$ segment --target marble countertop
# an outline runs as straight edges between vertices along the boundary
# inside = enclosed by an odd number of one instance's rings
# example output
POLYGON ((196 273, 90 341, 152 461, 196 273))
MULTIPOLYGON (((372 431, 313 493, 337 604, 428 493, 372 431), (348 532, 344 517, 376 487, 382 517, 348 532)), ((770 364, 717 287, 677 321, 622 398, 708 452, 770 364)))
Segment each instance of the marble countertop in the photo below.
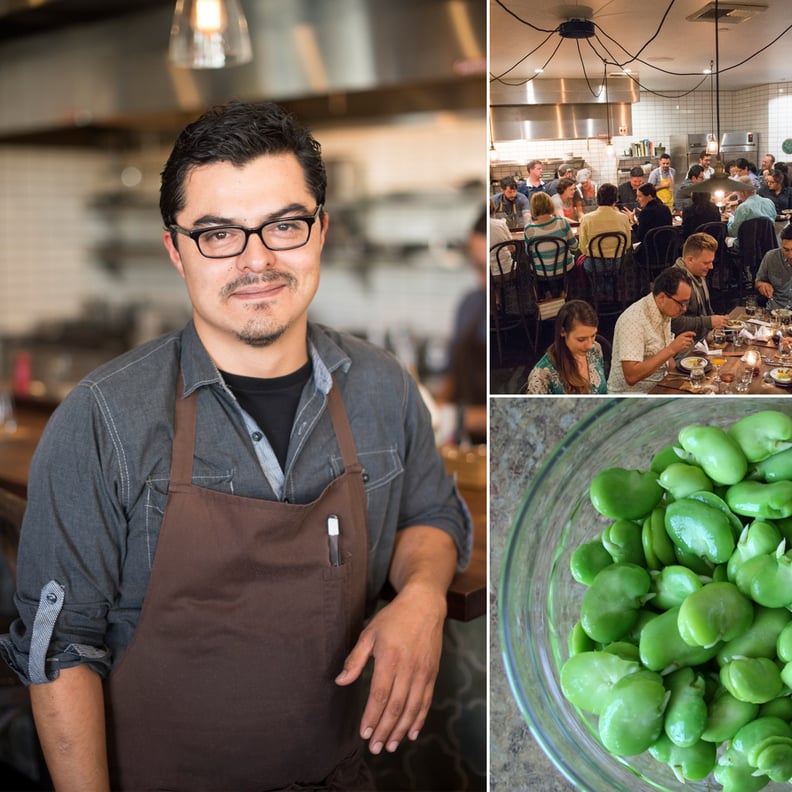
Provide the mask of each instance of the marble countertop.
POLYGON ((598 406, 599 397, 562 397, 490 398, 490 586, 490 790, 542 790, 546 792, 569 792, 575 789, 554 766, 534 739, 514 699, 504 670, 498 633, 497 592, 503 553, 515 513, 533 475, 556 446, 577 422, 598 406))

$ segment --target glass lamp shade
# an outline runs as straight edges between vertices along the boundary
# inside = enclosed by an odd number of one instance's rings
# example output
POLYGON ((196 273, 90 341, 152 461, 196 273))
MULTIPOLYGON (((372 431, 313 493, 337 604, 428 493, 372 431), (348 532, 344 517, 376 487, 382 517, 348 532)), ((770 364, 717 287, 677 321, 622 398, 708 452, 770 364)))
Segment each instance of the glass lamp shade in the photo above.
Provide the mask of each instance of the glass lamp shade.
POLYGON ((252 59, 252 49, 246 19, 238 0, 177 0, 170 34, 169 61, 176 66, 195 69, 217 69, 247 63, 252 59))

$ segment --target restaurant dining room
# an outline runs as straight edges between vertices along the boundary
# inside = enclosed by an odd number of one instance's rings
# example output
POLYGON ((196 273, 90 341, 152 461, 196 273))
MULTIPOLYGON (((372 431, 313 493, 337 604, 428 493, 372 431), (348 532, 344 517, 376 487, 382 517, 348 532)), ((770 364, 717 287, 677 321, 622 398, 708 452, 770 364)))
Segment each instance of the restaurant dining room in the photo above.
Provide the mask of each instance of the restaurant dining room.
MULTIPOLYGON (((427 643, 431 703, 421 694, 421 723, 399 723, 386 745, 383 725, 363 735, 358 689, 384 685, 386 640, 351 688, 332 682, 343 670, 336 644, 349 644, 354 620, 332 634, 329 620, 315 639, 335 664, 331 670, 314 670, 330 702, 349 690, 323 735, 300 754, 305 763, 320 741, 341 747, 340 733, 353 727, 354 768, 382 790, 484 790, 486 775, 486 299, 486 3, 481 0, 289 0, 24 0, 0 4, 0 590, 1 639, 0 710, 0 789, 51 789, 58 786, 31 716, 32 677, 8 659, 25 632, 14 591, 44 549, 59 569, 72 538, 25 539, 34 504, 31 463, 46 427, 78 400, 79 382, 98 367, 180 335, 197 309, 181 263, 202 255, 202 277, 223 271, 226 263, 272 257, 286 267, 321 248, 321 280, 307 316, 311 330, 364 356, 372 343, 382 376, 369 371, 369 387, 344 404, 361 463, 355 468, 334 406, 332 424, 343 452, 304 438, 305 424, 285 434, 282 460, 263 439, 237 389, 243 379, 281 377, 227 369, 211 352, 210 379, 242 377, 219 396, 243 405, 231 427, 212 429, 213 455, 239 435, 251 460, 261 463, 261 500, 275 490, 275 506, 296 515, 324 490, 291 483, 302 463, 337 482, 359 469, 371 524, 382 518, 386 536, 357 537, 370 556, 345 577, 354 535, 343 511, 326 518, 331 559, 316 612, 334 612, 336 591, 369 574, 365 622, 371 629, 408 629, 391 614, 422 615, 421 648, 427 643), (226 153, 224 138, 189 165, 198 174, 236 173, 234 190, 209 189, 211 208, 188 216, 194 182, 189 177, 170 221, 159 215, 162 173, 182 129, 217 106, 231 118, 264 102, 276 102, 273 150, 250 162, 299 162, 290 152, 299 144, 308 163, 320 152, 328 187, 321 202, 306 168, 305 182, 315 200, 284 198, 276 207, 241 205, 249 159, 226 153), (411 578, 405 595, 397 570, 381 544, 397 555, 417 521, 434 535, 446 535, 441 565, 422 575, 445 581, 438 569, 458 557, 438 600, 434 585, 411 578), (278 142, 295 125, 309 129, 311 137, 278 142), (439 511, 418 502, 416 492, 431 489, 439 511), (217 243, 244 235, 238 251, 217 243), (429 612, 445 614, 428 630, 429 612), (223 211, 221 195, 236 207, 223 211)), ((264 708, 257 719, 289 750, 262 747, 264 776, 246 787, 229 771, 238 759, 221 759, 222 733, 237 734, 235 715, 196 730, 210 740, 187 749, 203 769, 161 788, 205 789, 324 788, 307 768, 282 770, 293 750, 295 710, 284 702, 289 680, 278 676, 265 685, 281 704, 264 708)), ((71 574, 55 632, 67 646, 36 680, 73 679, 81 669, 110 671, 97 657, 109 651, 102 639, 64 626, 76 585, 71 574)), ((269 607, 279 625, 249 637, 248 646, 285 646, 279 673, 296 676, 311 658, 299 619, 287 624, 291 597, 278 584, 269 607)), ((139 417, 131 437, 147 437, 142 454, 157 444, 150 411, 156 399, 151 388, 133 379, 118 407, 139 417)), ((106 493, 126 531, 138 506, 161 488, 153 469, 129 502, 127 469, 106 493)), ((313 334, 298 356, 309 354, 318 390, 320 378, 346 381, 349 359, 330 362, 313 334)), ((78 520, 102 535, 115 529, 87 516, 87 502, 106 485, 84 478, 76 487, 78 520)), ((126 572, 105 593, 111 633, 125 616, 126 572)), ((83 448, 75 473, 99 446, 89 422, 61 420, 83 448)), ((238 458, 210 487, 250 506, 233 481, 246 465, 238 458)), ((89 536, 81 571, 128 563, 132 550, 124 546, 115 562, 93 555, 89 536)), ((242 664, 209 672, 227 692, 241 687, 242 664)), ((278 335, 244 343, 264 357, 280 343, 278 335)), ((308 705, 296 729, 318 730, 323 719, 308 705)), ((269 202, 277 180, 256 178, 248 186, 269 202)), ((277 291, 297 294, 297 276, 279 273, 277 291)), ((232 613, 221 634, 244 632, 247 624, 232 613)), ((223 295, 237 288, 252 291, 253 275, 244 274, 223 295)), ((265 441, 276 428, 267 408, 261 418, 265 441)), ((283 181, 285 190, 306 192, 300 177, 283 181)), ((303 552, 296 546, 284 552, 295 569, 303 552)), ((291 407, 311 401, 299 385, 291 407)), ((362 488, 352 484, 350 499, 358 509, 362 488)), ((167 691, 178 688, 181 672, 173 669, 167 691)), ((112 465, 97 460, 96 474, 103 478, 112 465)), ((342 776, 336 788, 354 788, 350 776, 342 776)), ((255 702, 259 694, 252 690, 238 702, 255 702)), ((115 434, 121 455, 132 450, 115 434)), ((195 442, 200 445, 201 396, 195 442)), ((189 577, 187 558, 176 567, 189 577)))
MULTIPOLYGON (((691 640, 681 612, 695 601, 694 589, 749 591, 733 560, 752 545, 749 526, 758 523, 733 497, 750 487, 767 494, 775 484, 761 472, 792 440, 792 218, 792 68, 786 54, 792 44, 792 18, 785 0, 673 0, 654 3, 602 0, 542 4, 529 0, 489 0, 490 354, 490 567, 494 592, 490 613, 490 791, 736 790, 787 788, 789 772, 768 776, 741 753, 745 737, 771 714, 763 702, 719 733, 721 706, 738 705, 727 680, 733 656, 722 650, 730 638, 691 640), (706 504, 726 525, 730 556, 696 566, 706 551, 683 546, 675 531, 677 513, 701 530, 702 519, 685 510, 706 504), (699 696, 700 729, 682 736, 675 726, 676 686, 684 676, 685 696, 699 696), (644 576, 646 597, 604 584, 622 571, 644 576), (746 451, 775 420, 783 424, 783 439, 759 454, 746 451), (708 461, 724 464, 734 448, 742 466, 733 479, 709 478, 708 461), (671 569, 696 580, 672 603, 662 597, 671 569), (599 608, 607 612, 618 638, 599 633, 588 617, 599 608), (668 654, 654 665, 650 635, 662 623, 672 625, 657 641, 668 654), (657 685, 652 705, 633 692, 650 676, 657 685), (706 644, 707 662, 687 661, 685 654, 706 644), (630 512, 638 492, 652 488, 652 500, 630 512), (726 439, 717 449, 694 444, 704 436, 726 439), (644 743, 625 743, 642 731, 644 743)), ((787 568, 789 536, 777 531, 768 541, 768 559, 787 568)), ((788 473, 777 491, 788 516, 792 494, 788 473)), ((719 622, 713 599, 702 620, 719 622)), ((784 710, 781 727, 787 734, 792 710, 784 710)), ((765 658, 775 670, 776 644, 765 658)), ((789 523, 775 513, 772 528, 789 523)))
POLYGON ((789 387, 790 304, 789 289, 792 240, 785 242, 792 210, 789 165, 792 160, 792 75, 784 54, 792 36, 786 6, 777 1, 736 3, 680 0, 637 10, 634 3, 618 0, 539 7, 519 0, 490 0, 489 158, 491 231, 490 372, 492 394, 551 393, 786 394, 789 387), (659 274, 669 267, 682 268, 689 282, 668 293, 659 274), (651 359, 653 363, 628 372, 622 366, 651 359))

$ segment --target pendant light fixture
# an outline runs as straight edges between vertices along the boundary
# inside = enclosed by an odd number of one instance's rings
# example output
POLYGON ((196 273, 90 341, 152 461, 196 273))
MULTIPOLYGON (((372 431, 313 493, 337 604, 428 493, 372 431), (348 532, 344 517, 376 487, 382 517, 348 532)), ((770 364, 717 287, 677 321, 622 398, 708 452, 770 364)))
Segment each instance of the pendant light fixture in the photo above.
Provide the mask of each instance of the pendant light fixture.
POLYGON ((715 130, 714 91, 714 76, 713 61, 711 61, 709 70, 710 80, 710 99, 711 121, 711 132, 707 137, 706 152, 713 156, 717 154, 719 150, 719 142, 715 135, 715 130))
POLYGON ((614 155, 614 148, 611 137, 610 106, 608 100, 607 64, 606 66, 604 80, 605 99, 607 126, 607 135, 606 156, 613 157, 614 155))
POLYGON ((680 188, 680 195, 689 196, 694 192, 717 193, 721 192, 726 195, 745 188, 743 183, 730 177, 725 172, 725 168, 721 156, 719 143, 721 139, 720 124, 719 64, 719 0, 715 0, 714 7, 715 41, 715 65, 716 141, 718 147, 717 158, 713 166, 715 171, 711 177, 700 182, 680 188))
POLYGON ((246 18, 238 0, 177 0, 171 28, 169 52, 169 61, 176 66, 194 69, 218 69, 248 63, 252 58, 252 50, 246 18))

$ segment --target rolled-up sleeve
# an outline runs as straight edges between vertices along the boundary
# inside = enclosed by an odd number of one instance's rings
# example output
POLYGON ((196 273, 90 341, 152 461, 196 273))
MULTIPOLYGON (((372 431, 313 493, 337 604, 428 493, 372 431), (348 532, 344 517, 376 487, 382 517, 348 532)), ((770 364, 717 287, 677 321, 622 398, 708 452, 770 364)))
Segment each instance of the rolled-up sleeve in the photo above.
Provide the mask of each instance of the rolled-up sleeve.
POLYGON ((111 657, 106 645, 107 619, 110 606, 117 594, 120 547, 117 534, 122 531, 123 519, 117 497, 107 497, 107 471, 117 466, 117 452, 87 389, 80 388, 55 411, 35 452, 30 472, 27 506, 20 535, 15 602, 19 615, 7 636, 0 637, 0 655, 25 683, 40 683, 56 678, 59 669, 87 663, 103 676, 109 672, 111 657))

